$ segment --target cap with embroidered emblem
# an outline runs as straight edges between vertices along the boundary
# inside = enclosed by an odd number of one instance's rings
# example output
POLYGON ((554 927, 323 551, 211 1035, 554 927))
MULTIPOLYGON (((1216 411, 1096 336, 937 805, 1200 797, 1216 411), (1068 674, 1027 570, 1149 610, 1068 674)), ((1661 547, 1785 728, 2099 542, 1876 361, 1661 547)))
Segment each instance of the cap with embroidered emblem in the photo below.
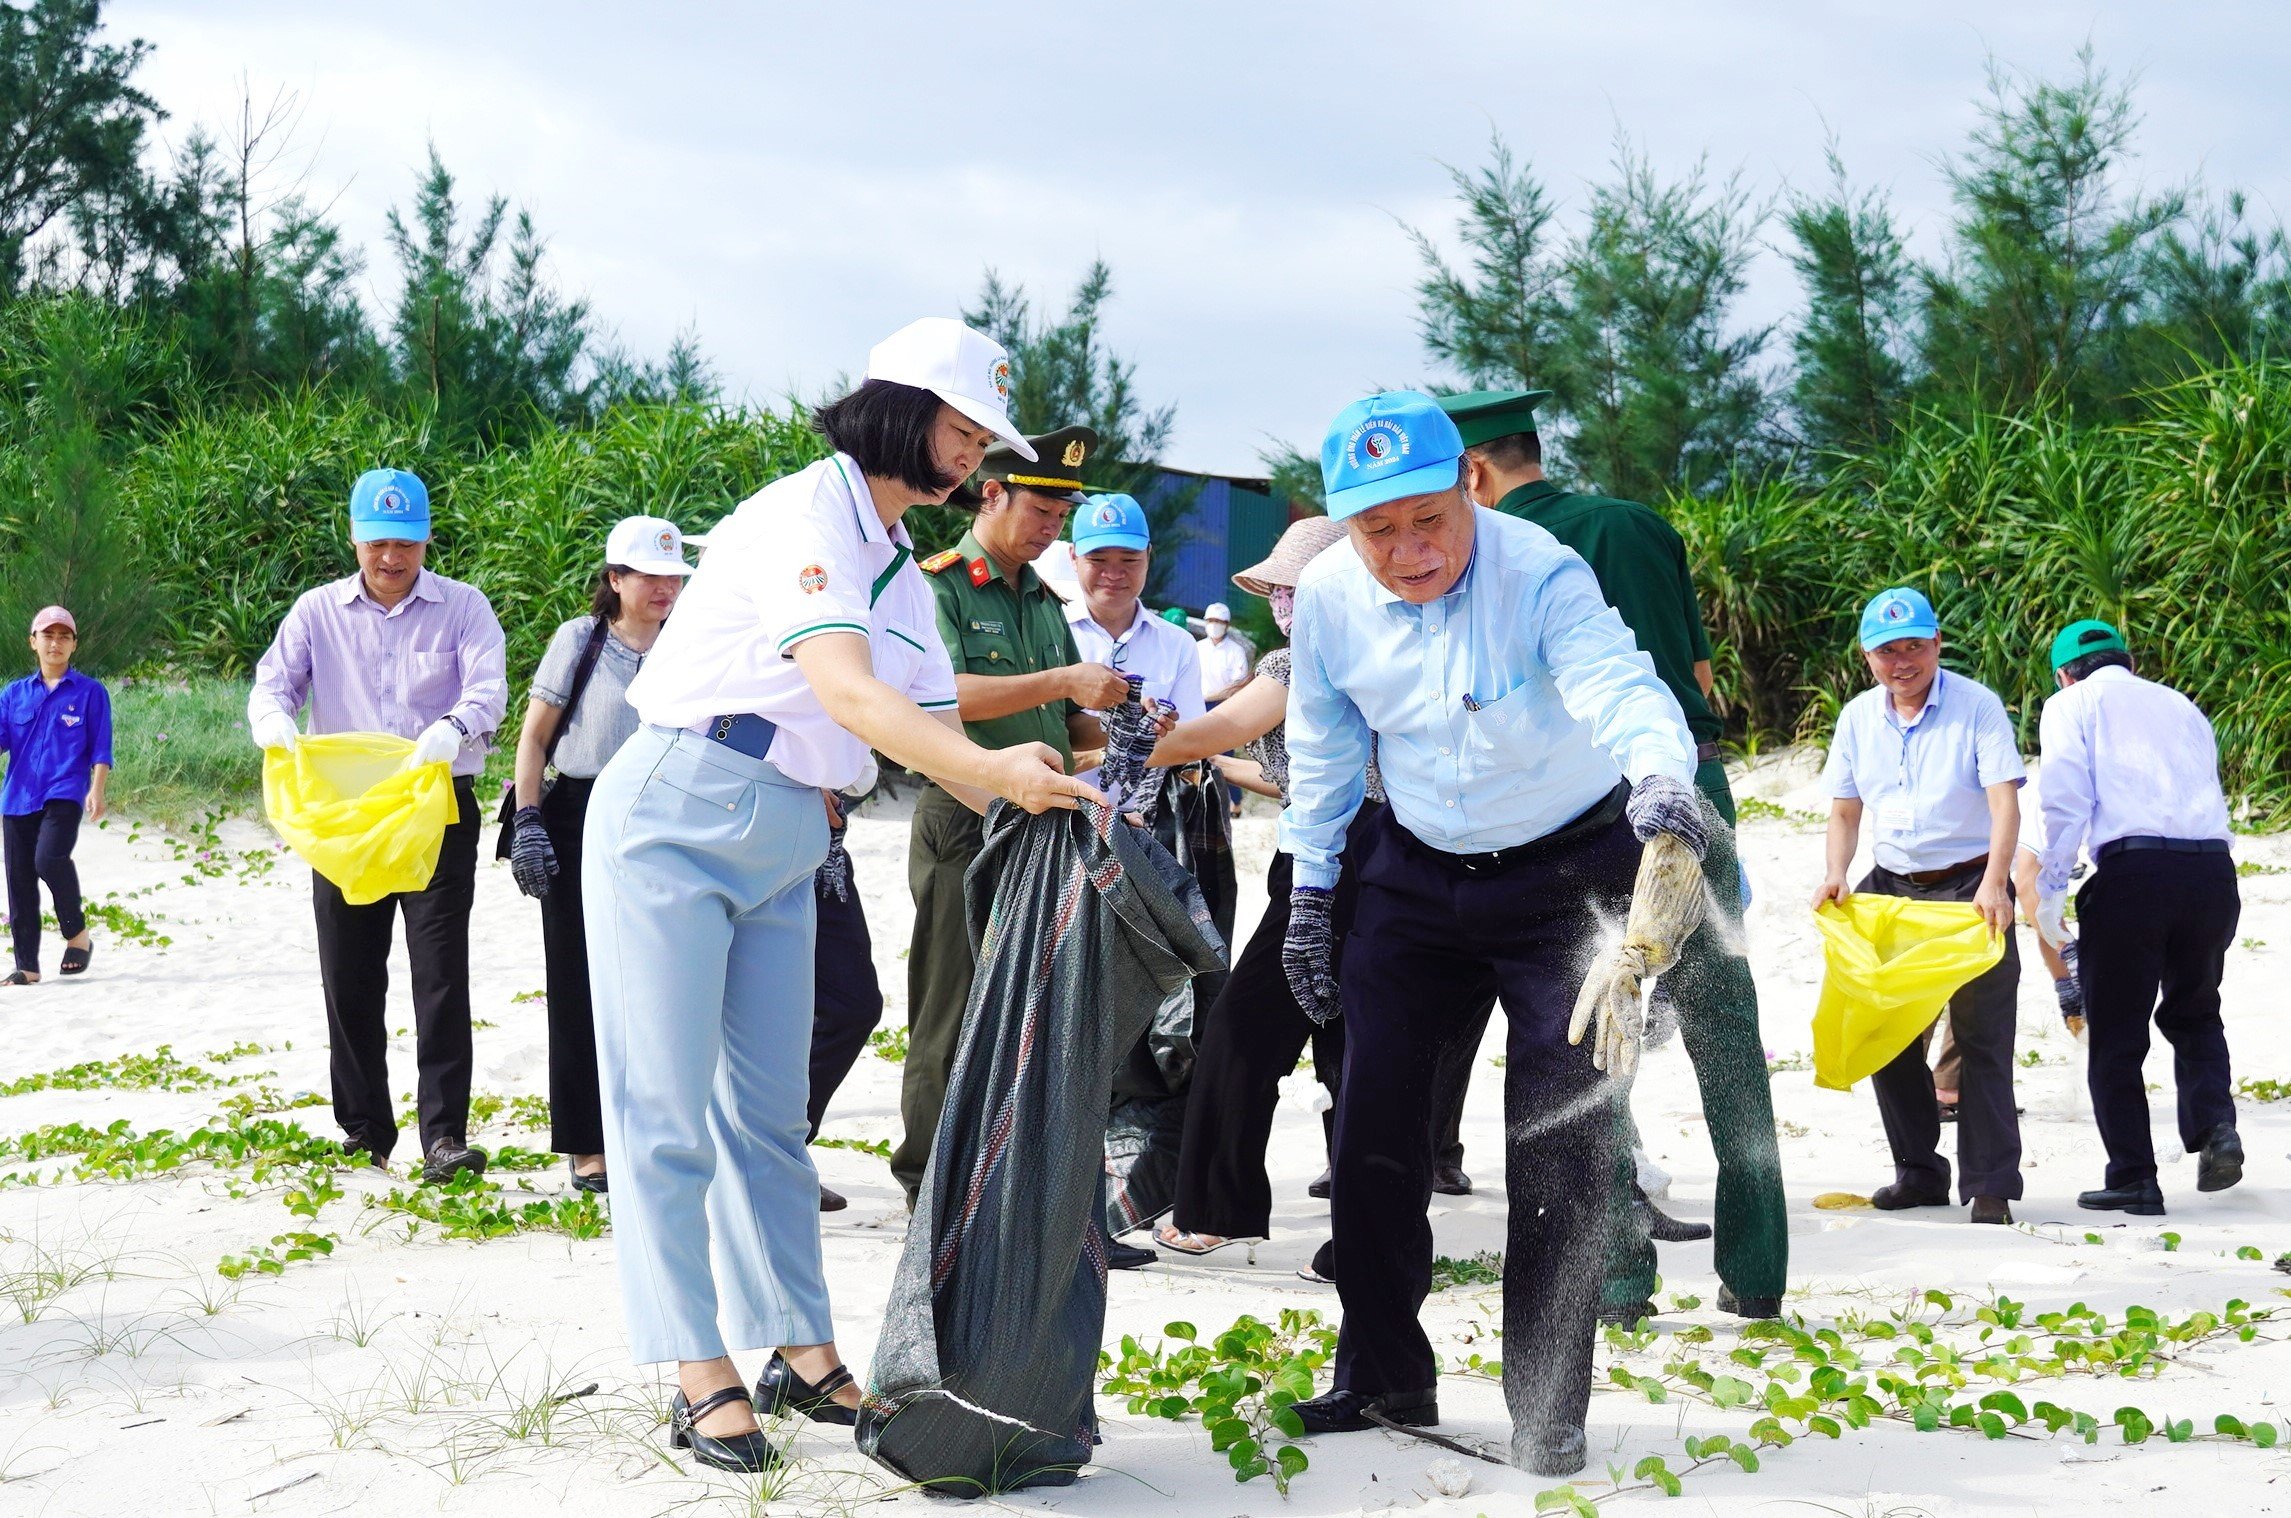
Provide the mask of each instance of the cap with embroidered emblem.
POLYGON ((952 408, 991 431, 1031 463, 1034 451, 1007 415, 1012 386, 1009 356, 1002 346, 951 317, 920 318, 880 342, 870 352, 865 378, 892 382, 930 391, 952 408))
POLYGON ((378 468, 364 472, 355 483, 348 503, 352 541, 362 543, 381 541, 425 542, 431 537, 430 506, 426 487, 415 474, 398 469, 378 468))
POLYGON ((1147 550, 1151 543, 1150 525, 1142 507, 1130 494, 1106 493, 1089 496, 1074 513, 1073 548, 1077 557, 1108 549, 1147 550))
POLYGON ((693 573, 683 556, 684 537, 674 524, 659 517, 633 516, 617 522, 607 537, 606 563, 646 574, 660 576, 685 576, 693 573))
POLYGON ((1888 643, 1904 639, 1937 637, 1939 631, 1936 613, 1928 599, 1914 588, 1896 587, 1880 592, 1865 607, 1860 624, 1860 641, 1864 650, 1874 650, 1888 643))
POLYGON ((1555 394, 1549 389, 1476 391, 1438 397, 1440 407, 1456 425, 1464 447, 1473 448, 1503 437, 1536 432, 1535 409, 1555 394))
POLYGON ((1337 521, 1396 500, 1448 490, 1457 483, 1464 446, 1455 425, 1432 397, 1417 391, 1395 391, 1369 396, 1341 412, 1323 441, 1321 461, 1328 517, 1337 521))
POLYGON ((1034 452, 1031 460, 1007 444, 996 444, 987 450, 977 476, 983 481, 991 480, 1049 495, 1064 497, 1079 503, 1086 488, 1081 475, 1086 464, 1096 456, 1101 441, 1098 432, 1085 425, 1072 425, 1025 439, 1034 452))

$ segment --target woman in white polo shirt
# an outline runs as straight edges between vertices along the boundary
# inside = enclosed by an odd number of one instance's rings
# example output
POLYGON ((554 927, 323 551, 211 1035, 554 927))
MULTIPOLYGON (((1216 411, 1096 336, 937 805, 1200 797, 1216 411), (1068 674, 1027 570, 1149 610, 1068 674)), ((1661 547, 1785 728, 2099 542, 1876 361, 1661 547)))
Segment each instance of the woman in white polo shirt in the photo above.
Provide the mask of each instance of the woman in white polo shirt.
POLYGON ((819 1240, 817 1179, 806 1150, 807 1055, 813 1015, 813 875, 828 847, 820 790, 865 787, 876 749, 981 809, 998 794, 1034 813, 1094 796, 1040 743, 989 752, 964 737, 934 607, 900 518, 913 505, 943 502, 997 437, 1028 451, 1006 413, 1009 367, 1002 348, 948 318, 913 323, 874 348, 861 388, 814 414, 835 455, 763 489, 712 531, 707 553, 627 695, 644 724, 600 774, 589 807, 583 877, 616 1242, 630 1349, 639 1363, 680 1362, 671 1441, 719 1468, 761 1470, 777 1462, 726 1348, 774 1348, 758 1394, 822 1421, 851 1423, 859 1394, 835 1350, 819 1240), (712 1236, 725 1276, 710 1270, 712 1236))

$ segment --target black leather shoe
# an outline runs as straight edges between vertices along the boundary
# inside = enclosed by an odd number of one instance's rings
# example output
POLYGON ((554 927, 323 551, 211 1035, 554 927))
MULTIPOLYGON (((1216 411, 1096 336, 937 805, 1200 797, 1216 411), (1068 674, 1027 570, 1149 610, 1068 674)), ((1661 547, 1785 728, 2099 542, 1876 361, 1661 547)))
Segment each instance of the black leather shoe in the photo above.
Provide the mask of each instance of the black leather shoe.
POLYGON ((1871 1201, 1874 1207, 1881 1210, 1902 1210, 1920 1207, 1944 1207, 1952 1204, 1946 1189, 1936 1193, 1909 1191, 1899 1182, 1880 1187, 1872 1194, 1871 1201))
POLYGON ((1320 1176, 1308 1185, 1308 1196, 1317 1199, 1326 1200, 1330 1198, 1332 1193, 1333 1171, 1325 1166, 1320 1176))
POLYGON ((459 1140, 448 1138, 433 1143, 426 1153, 421 1178, 425 1184, 446 1185, 459 1173, 483 1174, 487 1163, 486 1153, 459 1140))
POLYGON ((1365 1430, 1379 1426, 1365 1415, 1372 1410, 1391 1422, 1416 1427, 1436 1427, 1439 1423, 1435 1388, 1411 1393, 1373 1395, 1345 1389, 1336 1389, 1292 1406, 1308 1435, 1365 1430))
POLYGON ((1717 1295, 1717 1305, 1720 1310, 1742 1318, 1756 1320, 1773 1320, 1781 1317, 1780 1297, 1766 1296, 1737 1297, 1730 1288, 1722 1284, 1717 1295))
POLYGON ((849 1204, 847 1198, 822 1184, 819 1188, 819 1210, 823 1213, 835 1212, 845 1210, 849 1204))
POLYGON ((1435 1167, 1431 1190, 1437 1194, 1455 1196, 1467 1196, 1473 1194, 1473 1183, 1470 1176, 1454 1165, 1440 1165, 1435 1167))
POLYGON ((2010 1225, 2013 1221, 2013 1216, 2007 1199, 1990 1196, 1977 1196, 1972 1200, 1971 1221, 1976 1224, 2010 1225))
POLYGON ((1320 1245, 1308 1265, 1296 1273, 1301 1279, 1318 1284, 1335 1284, 1335 1272, 1333 1239, 1320 1245))
POLYGON ((1158 1257, 1154 1250, 1130 1245, 1119 1240, 1109 1239, 1107 1245, 1107 1264, 1109 1270, 1136 1270, 1155 1263, 1158 1257))
POLYGON ((680 1389, 671 1401, 671 1447, 688 1449, 699 1462, 720 1469, 753 1473, 768 1470, 779 1464, 780 1457, 758 1429, 720 1437, 700 1432, 694 1425, 700 1419, 734 1401, 749 1402, 749 1394, 744 1387, 732 1386, 707 1395, 696 1405, 689 1405, 680 1389))
POLYGON ((2197 1189, 2201 1192, 2212 1192, 2227 1189, 2237 1184, 2242 1177, 2244 1154, 2239 1136, 2232 1125, 2221 1125, 2213 1130, 2199 1151, 2197 1189))
POLYGON ((1634 1303, 1622 1304, 1601 1304, 1598 1310, 1598 1322, 1604 1325, 1634 1328, 1642 1318, 1652 1318, 1659 1311, 1651 1300, 1642 1300, 1634 1303))
POLYGON ((1515 1430, 1513 1441, 1513 1462, 1538 1476, 1563 1477, 1582 1471, 1587 1463, 1587 1441, 1585 1432, 1580 1427, 1539 1431, 1515 1430))
POLYGON ((847 1426, 856 1425, 857 1411, 834 1400, 835 1393, 855 1380, 846 1366, 838 1365, 816 1385, 806 1381, 776 1349, 755 1386, 754 1405, 765 1415, 797 1414, 818 1423, 847 1426))
POLYGON ((1696 1242, 1712 1238, 1713 1230, 1709 1224, 1687 1221, 1670 1216, 1642 1195, 1636 1200, 1640 1218, 1651 1240, 1660 1243, 1696 1242))
POLYGON ((2160 1216, 2165 1214, 2164 1200, 2158 1183, 2152 1179, 2120 1187, 2105 1187, 2080 1193, 2076 1204, 2084 1210, 2113 1210, 2141 1216, 2160 1216))
POLYGON ((608 1184, 606 1172, 600 1171, 585 1174, 572 1168, 573 1162, 568 1158, 568 1167, 573 1191, 594 1194, 608 1194, 608 1184))

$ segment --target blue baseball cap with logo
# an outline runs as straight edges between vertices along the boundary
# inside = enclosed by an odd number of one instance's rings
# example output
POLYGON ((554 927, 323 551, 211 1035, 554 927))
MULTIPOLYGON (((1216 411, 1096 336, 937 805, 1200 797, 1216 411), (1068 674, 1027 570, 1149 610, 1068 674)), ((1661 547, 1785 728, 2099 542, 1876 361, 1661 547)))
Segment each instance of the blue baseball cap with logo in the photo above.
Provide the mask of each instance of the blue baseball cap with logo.
POLYGON ((1147 550, 1151 545, 1150 527, 1144 509, 1132 496, 1122 493, 1103 493, 1087 496, 1073 513, 1073 551, 1078 556, 1105 549, 1147 550))
POLYGON ((1459 477, 1464 446, 1455 423, 1432 397, 1414 390, 1379 393, 1348 406, 1337 418, 1323 442, 1321 457, 1327 515, 1338 521, 1393 500, 1451 489, 1459 477))
POLYGON ((354 542, 392 541, 423 542, 431 537, 429 501, 426 487, 418 477, 407 471, 383 468, 366 471, 354 484, 350 501, 351 534, 354 542))
POLYGON ((1868 603, 1863 612, 1860 625, 1860 640, 1864 650, 1875 650, 1883 645, 1900 639, 1937 637, 1939 631, 1936 613, 1927 598, 1916 589, 1897 586, 1881 592, 1868 603))

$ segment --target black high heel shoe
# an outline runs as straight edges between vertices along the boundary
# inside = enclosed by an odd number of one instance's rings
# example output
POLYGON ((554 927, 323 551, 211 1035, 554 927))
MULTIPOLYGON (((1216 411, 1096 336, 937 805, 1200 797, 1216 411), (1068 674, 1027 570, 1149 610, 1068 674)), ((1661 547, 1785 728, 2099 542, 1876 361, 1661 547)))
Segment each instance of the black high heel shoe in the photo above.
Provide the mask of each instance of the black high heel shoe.
POLYGON ((773 1416, 788 1411, 821 1423, 848 1426, 856 1425, 857 1411, 834 1400, 834 1393, 855 1382, 847 1367, 839 1364, 816 1386, 804 1379, 777 1350, 758 1379, 754 1405, 773 1416))
POLYGON ((573 1191, 595 1194, 607 1194, 609 1190, 607 1172, 601 1170, 593 1173, 583 1173, 574 1168, 574 1161, 568 1156, 568 1170, 573 1191))
POLYGON ((780 1454, 769 1444, 760 1429, 719 1437, 699 1431, 695 1425, 701 1418, 736 1401, 754 1405, 745 1387, 735 1385, 704 1396, 697 1405, 689 1404, 680 1389, 671 1403, 671 1447, 688 1449, 699 1462, 723 1470, 755 1473, 769 1470, 780 1463, 780 1454))

